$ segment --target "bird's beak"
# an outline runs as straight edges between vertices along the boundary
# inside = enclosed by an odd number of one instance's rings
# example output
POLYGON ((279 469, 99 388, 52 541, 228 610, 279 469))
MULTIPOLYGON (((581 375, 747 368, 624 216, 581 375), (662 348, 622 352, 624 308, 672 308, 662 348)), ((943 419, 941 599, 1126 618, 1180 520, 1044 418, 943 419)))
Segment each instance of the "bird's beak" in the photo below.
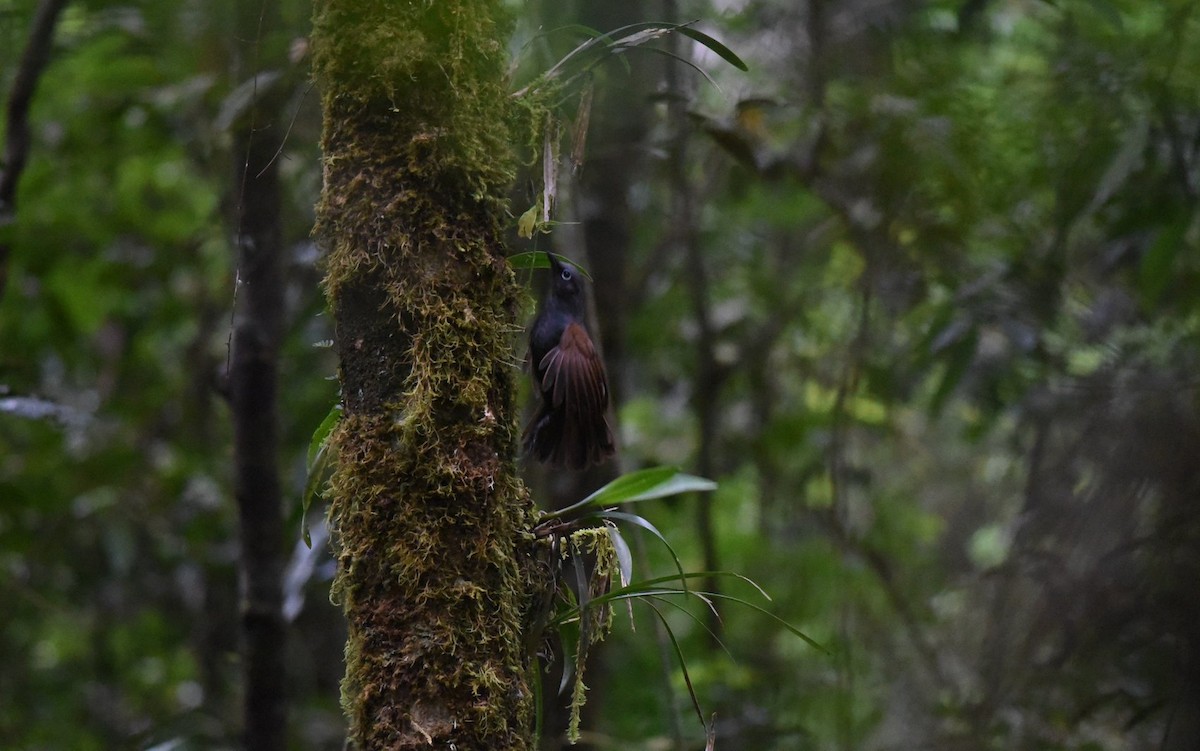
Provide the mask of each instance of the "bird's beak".
POLYGON ((554 253, 546 252, 546 254, 549 260, 551 270, 558 274, 563 268, 562 264, 554 253))

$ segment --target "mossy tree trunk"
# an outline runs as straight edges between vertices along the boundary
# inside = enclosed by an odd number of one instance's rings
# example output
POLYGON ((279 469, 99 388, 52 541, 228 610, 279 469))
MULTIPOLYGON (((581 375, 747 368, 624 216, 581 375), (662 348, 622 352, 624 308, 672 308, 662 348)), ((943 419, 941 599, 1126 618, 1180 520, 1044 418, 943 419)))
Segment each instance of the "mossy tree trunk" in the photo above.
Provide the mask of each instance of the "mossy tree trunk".
POLYGON ((504 79, 508 20, 500 1, 442 0, 432 3, 383 0, 320 0, 316 5, 313 36, 314 68, 323 93, 325 186, 318 212, 318 231, 328 253, 326 286, 335 322, 344 414, 333 440, 340 459, 331 484, 331 517, 339 568, 334 590, 349 619, 343 699, 355 744, 362 749, 527 749, 532 743, 532 697, 524 667, 522 619, 529 592, 525 535, 532 506, 515 474, 514 369, 512 345, 519 289, 505 260, 501 234, 512 159, 507 125, 511 106, 504 79))

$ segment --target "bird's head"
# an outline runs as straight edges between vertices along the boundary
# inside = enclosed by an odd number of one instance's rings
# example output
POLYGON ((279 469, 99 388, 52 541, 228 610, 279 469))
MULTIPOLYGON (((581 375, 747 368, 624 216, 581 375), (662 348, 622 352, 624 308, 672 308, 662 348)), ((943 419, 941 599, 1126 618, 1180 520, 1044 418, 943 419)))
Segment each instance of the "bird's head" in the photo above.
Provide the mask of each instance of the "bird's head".
POLYGON ((551 286, 551 292, 554 297, 566 303, 578 303, 582 308, 583 294, 583 282, 577 268, 571 264, 561 260, 554 253, 548 253, 552 275, 551 286))

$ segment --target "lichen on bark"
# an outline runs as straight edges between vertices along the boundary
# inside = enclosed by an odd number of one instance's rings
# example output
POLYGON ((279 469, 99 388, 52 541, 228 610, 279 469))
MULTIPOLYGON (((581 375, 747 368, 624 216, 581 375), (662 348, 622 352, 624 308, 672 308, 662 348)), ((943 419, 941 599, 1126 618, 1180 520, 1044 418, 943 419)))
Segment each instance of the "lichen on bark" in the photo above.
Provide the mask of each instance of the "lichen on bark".
POLYGON ((358 748, 526 749, 532 745, 532 693, 526 679, 523 622, 531 591, 530 503, 513 463, 516 441, 512 343, 521 291, 506 261, 502 240, 506 189, 514 173, 509 127, 514 115, 504 78, 509 20, 501 2, 461 1, 322 0, 316 4, 313 35, 314 69, 324 105, 324 191, 317 209, 318 235, 326 251, 326 290, 335 321, 344 417, 331 439, 340 457, 330 486, 330 516, 339 568, 333 591, 350 623, 342 698, 358 748))

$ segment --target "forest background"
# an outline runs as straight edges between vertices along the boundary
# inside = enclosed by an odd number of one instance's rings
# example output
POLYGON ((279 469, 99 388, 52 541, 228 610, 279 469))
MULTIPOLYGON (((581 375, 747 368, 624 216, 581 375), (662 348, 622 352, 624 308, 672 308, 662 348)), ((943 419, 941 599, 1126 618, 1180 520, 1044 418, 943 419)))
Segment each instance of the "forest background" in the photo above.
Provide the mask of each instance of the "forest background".
MULTIPOLYGON (((750 67, 739 72, 703 45, 677 37, 658 44, 701 68, 634 48, 596 68, 584 164, 564 171, 557 228, 536 245, 571 255, 593 274, 597 323, 612 382, 623 470, 668 463, 719 482, 715 494, 642 507, 692 570, 732 570, 751 576, 774 597, 766 607, 826 647, 821 653, 754 611, 723 606, 720 620, 670 615, 701 706, 716 717, 718 749, 1192 749, 1200 740, 1200 416, 1197 403, 1200 330, 1200 8, 1185 0, 749 0, 737 2, 514 4, 513 89, 551 66, 593 30, 643 21, 691 22, 732 48, 750 67)), ((248 132, 276 136, 285 281, 278 421, 289 561, 283 586, 291 747, 341 749, 346 726, 338 701, 345 636, 340 610, 328 602, 332 565, 319 509, 312 511, 313 547, 302 543, 300 510, 312 434, 339 397, 312 215, 321 188, 319 99, 306 68, 311 5, 285 0, 267 26, 256 3, 80 1, 63 8, 29 116, 32 137, 12 224, 0 225, 7 277, 0 308, 0 747, 21 749, 230 748, 240 744, 239 532, 227 380, 248 132), (278 111, 254 123, 252 101, 269 93, 278 111)), ((703 748, 681 671, 645 612, 633 630, 622 612, 592 668, 583 743, 593 748, 703 748)), ((13 91, 37 2, 0 1, 0 94, 13 91)), ((535 201, 531 176, 512 188, 512 252, 535 247, 516 235, 517 217, 535 201)), ((573 484, 530 468, 535 499, 579 497, 573 484)), ((670 572, 670 557, 648 542, 643 575, 670 572)))

